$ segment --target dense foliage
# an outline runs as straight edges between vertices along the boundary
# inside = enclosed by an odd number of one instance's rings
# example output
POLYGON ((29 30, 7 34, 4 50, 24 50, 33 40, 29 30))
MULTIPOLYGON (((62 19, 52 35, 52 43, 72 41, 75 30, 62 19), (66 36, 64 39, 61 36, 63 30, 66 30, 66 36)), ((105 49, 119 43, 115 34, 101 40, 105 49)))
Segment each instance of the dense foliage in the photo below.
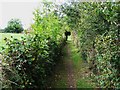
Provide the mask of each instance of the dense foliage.
POLYGON ((61 48, 63 44, 63 36, 62 38, 63 33, 61 32, 62 28, 61 23, 62 25, 62 23, 59 16, 55 13, 54 8, 52 9, 53 11, 48 10, 49 8, 54 6, 50 4, 50 6, 46 7, 45 5, 43 12, 42 11, 40 12, 38 8, 34 13, 34 23, 32 26, 32 28, 34 32, 28 35, 21 38, 21 40, 15 39, 13 38, 12 40, 6 39, 7 48, 4 49, 3 56, 3 76, 5 81, 3 81, 3 86, 6 87, 5 85, 9 86, 7 87, 18 88, 45 88, 46 86, 47 79, 53 70, 52 70, 54 65, 55 65, 58 60, 58 58, 60 55, 62 49, 61 48))
POLYGON ((25 29, 23 29, 21 21, 18 19, 10 19, 12 20, 8 21, 8 25, 7 26, 4 30, 4 32, 9 33, 20 33, 25 29))
POLYGON ((31 27, 34 32, 25 37, 21 38, 21 40, 15 39, 13 38, 12 40, 6 39, 7 49, 6 47, 3 51, 3 69, 4 85, 8 85, 10 87, 21 88, 28 87, 26 88, 38 87, 43 88, 41 87, 46 87, 46 83, 47 79, 51 72, 53 67, 56 63, 58 60, 64 40, 61 38, 64 36, 62 36, 65 30, 71 30, 72 32, 72 36, 75 44, 79 49, 80 53, 84 60, 89 63, 89 68, 92 72, 92 75, 98 86, 98 87, 107 88, 120 88, 120 36, 119 38, 120 32, 119 30, 120 26, 120 22, 119 24, 120 17, 119 6, 119 2, 73 2, 71 3, 65 4, 61 6, 61 11, 57 9, 56 10, 56 5, 48 3, 44 3, 43 10, 40 11, 39 9, 35 10, 34 15, 34 23, 31 27))
POLYGON ((120 87, 120 69, 119 71, 120 65, 120 51, 120 36, 119 38, 120 33, 119 29, 120 27, 119 18, 120 20, 119 9, 119 2, 95 2, 91 3, 85 2, 82 3, 78 2, 73 2, 68 4, 66 4, 62 6, 63 14, 64 12, 67 17, 67 20, 66 18, 67 23, 71 29, 72 30, 73 38, 74 41, 77 47, 80 48, 80 51, 83 57, 83 60, 87 60, 90 66, 90 68, 93 72, 93 76, 95 76, 96 82, 97 82, 99 87, 107 87, 116 88, 120 87))

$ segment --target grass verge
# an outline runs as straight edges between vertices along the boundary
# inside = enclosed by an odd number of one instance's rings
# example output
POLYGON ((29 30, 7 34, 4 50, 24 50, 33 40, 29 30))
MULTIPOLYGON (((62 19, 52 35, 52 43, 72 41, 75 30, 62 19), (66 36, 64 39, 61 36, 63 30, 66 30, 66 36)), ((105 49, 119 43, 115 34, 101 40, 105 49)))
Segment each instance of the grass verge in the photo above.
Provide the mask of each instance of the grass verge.
POLYGON ((77 51, 79 50, 72 44, 74 43, 69 43, 69 47, 71 50, 71 57, 73 61, 74 67, 74 71, 76 80, 77 88, 95 88, 95 84, 91 81, 90 74, 90 72, 88 68, 88 63, 85 63, 82 59, 80 54, 81 53, 77 51))

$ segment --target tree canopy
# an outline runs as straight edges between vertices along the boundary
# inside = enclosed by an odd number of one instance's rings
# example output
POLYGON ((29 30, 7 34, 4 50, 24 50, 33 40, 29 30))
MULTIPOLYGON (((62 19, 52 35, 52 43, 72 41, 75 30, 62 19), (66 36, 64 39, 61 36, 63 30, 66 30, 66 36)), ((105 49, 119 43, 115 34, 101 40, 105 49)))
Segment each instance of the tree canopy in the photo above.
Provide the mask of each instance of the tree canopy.
POLYGON ((8 21, 7 27, 5 28, 5 32, 14 33, 20 33, 24 30, 21 22, 19 19, 10 19, 12 20, 8 21))

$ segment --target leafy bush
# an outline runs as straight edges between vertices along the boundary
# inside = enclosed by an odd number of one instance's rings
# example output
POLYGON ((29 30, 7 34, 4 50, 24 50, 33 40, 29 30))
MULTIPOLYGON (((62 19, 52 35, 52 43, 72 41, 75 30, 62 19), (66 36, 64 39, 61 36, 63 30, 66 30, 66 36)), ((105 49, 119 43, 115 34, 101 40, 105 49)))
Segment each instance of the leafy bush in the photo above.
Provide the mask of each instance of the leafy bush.
POLYGON ((93 76, 95 76, 95 79, 99 87, 108 88, 120 88, 120 76, 119 78, 120 72, 119 68, 120 64, 119 60, 120 58, 119 54, 120 49, 119 47, 120 43, 119 30, 120 27, 119 22, 120 17, 119 13, 119 2, 103 2, 105 3, 99 2, 95 2, 91 3, 87 2, 80 3, 82 2, 71 2, 71 3, 63 5, 63 13, 65 13, 67 17, 66 21, 70 28, 76 33, 74 34, 73 32, 73 38, 74 39, 78 39, 75 41, 79 42, 79 45, 77 45, 78 43, 75 44, 78 46, 79 46, 80 50, 83 57, 83 61, 87 59, 88 64, 89 62, 90 68, 93 72, 93 76), (74 38, 74 37, 78 37, 76 38, 74 38))
POLYGON ((15 39, 11 40, 7 39, 6 41, 8 46, 4 53, 4 58, 3 63, 7 63, 4 66, 3 70, 5 73, 5 77, 9 79, 9 80, 14 83, 11 83, 12 88, 13 87, 20 88, 28 88, 45 87, 46 77, 49 73, 50 74, 52 66, 55 64, 55 61, 54 61, 58 55, 57 56, 58 51, 56 51, 57 47, 57 44, 55 42, 51 42, 51 40, 49 40, 45 39, 37 34, 30 36, 26 38, 22 38, 22 40, 15 39), (50 46, 49 44, 50 42, 50 46))
POLYGON ((119 59, 120 57, 118 52, 120 49, 114 42, 113 35, 110 34, 106 36, 104 35, 100 36, 96 38, 96 42, 95 47, 97 48, 95 48, 97 53, 96 56, 97 63, 96 61, 97 67, 97 72, 98 72, 96 76, 96 78, 98 82, 101 87, 105 87, 110 88, 108 87, 115 88, 115 87, 118 88, 120 87, 120 82, 119 73, 120 75, 119 67, 120 63, 119 59))
MULTIPOLYGON (((3 78, 7 81, 2 83, 5 83, 2 85, 6 85, 6 83, 8 83, 7 87, 18 88, 45 88, 46 86, 47 79, 53 70, 54 65, 56 64, 60 55, 62 49, 60 48, 64 45, 62 35, 63 34, 61 30, 62 30, 60 17, 56 16, 56 14, 52 13, 55 11, 49 11, 49 14, 45 15, 41 15, 39 11, 39 9, 37 9, 34 13, 34 18, 35 22, 32 26, 32 28, 34 31, 34 32, 25 37, 22 37, 21 40, 15 39, 6 39, 5 38, 7 47, 3 50, 3 62, 2 60, 3 66, 3 78)), ((45 11, 44 13, 46 13, 45 11)))

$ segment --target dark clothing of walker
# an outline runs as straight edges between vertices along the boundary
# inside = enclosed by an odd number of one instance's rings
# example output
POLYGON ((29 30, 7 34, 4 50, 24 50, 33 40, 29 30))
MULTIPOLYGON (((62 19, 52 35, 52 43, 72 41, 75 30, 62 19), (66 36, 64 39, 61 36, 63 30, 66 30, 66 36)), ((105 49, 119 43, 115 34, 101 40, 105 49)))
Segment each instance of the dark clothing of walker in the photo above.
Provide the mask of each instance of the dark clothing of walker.
POLYGON ((69 35, 70 37, 71 33, 70 31, 65 31, 66 41, 67 41, 69 35))

